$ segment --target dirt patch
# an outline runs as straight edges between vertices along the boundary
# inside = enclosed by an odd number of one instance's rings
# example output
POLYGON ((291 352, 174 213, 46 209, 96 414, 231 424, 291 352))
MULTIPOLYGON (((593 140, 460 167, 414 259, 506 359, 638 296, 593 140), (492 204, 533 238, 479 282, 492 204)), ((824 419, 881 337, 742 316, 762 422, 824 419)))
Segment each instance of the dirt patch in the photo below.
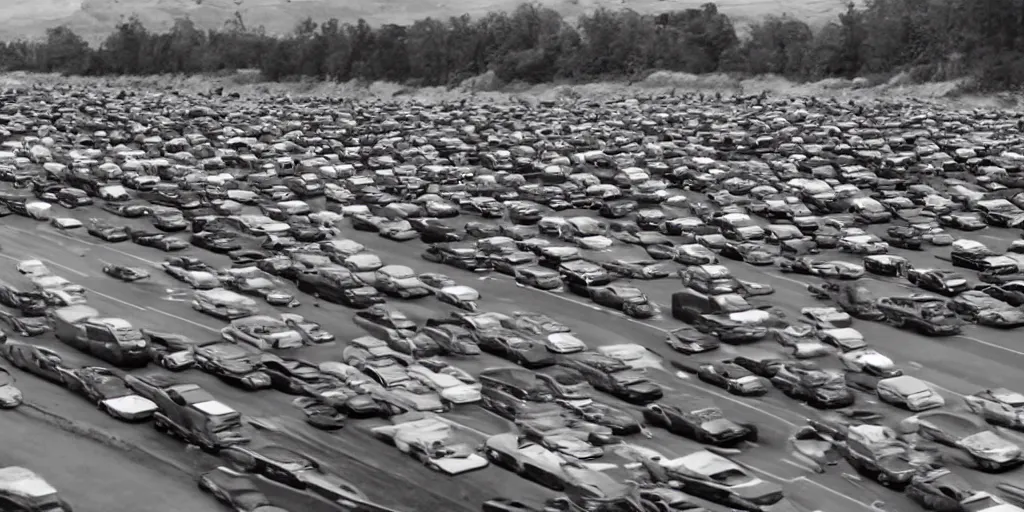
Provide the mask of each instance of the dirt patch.
POLYGON ((109 434, 97 427, 61 416, 42 407, 26 402, 21 405, 16 411, 37 420, 45 422, 67 432, 124 452, 133 462, 146 463, 157 462, 175 471, 191 476, 195 476, 193 470, 186 465, 141 447, 109 434))
POLYGON ((52 74, 11 73, 0 75, 0 87, 62 83, 81 86, 142 90, 155 93, 177 91, 189 93, 207 93, 217 88, 249 98, 272 96, 311 97, 337 97, 357 99, 389 99, 430 103, 471 99, 493 102, 571 101, 581 99, 603 99, 653 96, 693 92, 709 94, 720 93, 726 96, 766 93, 772 96, 809 96, 866 101, 881 99, 921 100, 954 108, 1011 109, 1020 106, 1019 98, 1008 94, 984 95, 967 95, 958 93, 963 89, 963 80, 909 85, 905 76, 899 75, 882 84, 870 86, 865 79, 848 80, 832 79, 811 83, 796 83, 777 76, 764 76, 743 78, 722 74, 697 75, 668 72, 655 72, 638 82, 601 82, 584 84, 498 85, 493 76, 484 75, 470 79, 454 88, 435 87, 411 88, 388 82, 354 82, 338 83, 309 80, 293 82, 264 82, 255 71, 240 71, 216 76, 87 77, 64 77, 52 74))

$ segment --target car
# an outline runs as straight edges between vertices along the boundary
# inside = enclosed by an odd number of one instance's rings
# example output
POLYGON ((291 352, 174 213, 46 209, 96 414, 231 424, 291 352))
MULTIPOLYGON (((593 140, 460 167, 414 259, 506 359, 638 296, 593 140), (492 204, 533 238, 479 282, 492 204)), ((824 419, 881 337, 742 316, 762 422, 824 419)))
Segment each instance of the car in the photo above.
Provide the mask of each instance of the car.
POLYGON ((142 230, 130 230, 130 237, 133 242, 141 246, 159 249, 165 252, 174 252, 183 250, 189 248, 189 243, 180 238, 162 233, 151 232, 142 230))
POLYGON ((0 323, 4 323, 9 331, 24 337, 33 337, 41 335, 47 332, 51 328, 47 319, 39 317, 19 317, 7 311, 0 310, 0 323))
POLYGON ((827 355, 831 352, 828 347, 818 339, 816 334, 818 331, 817 327, 809 322, 802 321, 796 324, 789 325, 784 328, 776 328, 770 329, 770 333, 776 342, 783 347, 796 359, 810 359, 827 355))
POLYGON ((4 283, 0 283, 0 304, 17 310, 27 317, 37 317, 45 315, 48 306, 45 294, 37 291, 22 291, 12 285, 4 283))
POLYGON ((62 371, 68 368, 63 361, 63 357, 55 351, 41 346, 8 340, 0 345, 0 356, 7 360, 14 367, 42 378, 58 384, 63 384, 62 371))
POLYGON ((356 313, 353 318, 353 322, 373 336, 385 340, 393 338, 402 338, 413 337, 420 327, 414 321, 410 319, 401 311, 389 308, 383 305, 375 305, 356 313))
POLYGON ((271 383, 270 387, 283 393, 294 395, 313 395, 317 390, 333 389, 341 383, 335 379, 322 374, 317 365, 312 363, 297 359, 280 357, 272 354, 264 354, 260 359, 260 371, 270 377, 271 383))
POLYGON ((982 216, 976 212, 957 212, 946 215, 939 215, 936 220, 940 226, 957 229, 963 231, 976 231, 987 228, 987 225, 982 216))
POLYGON ((823 370, 810 363, 804 362, 782 364, 777 367, 774 373, 770 378, 772 385, 791 398, 804 402, 818 409, 832 409, 850 406, 855 402, 855 396, 847 387, 844 376, 840 373, 823 370))
POLYGON ((977 290, 967 290, 954 297, 948 304, 950 309, 963 317, 968 321, 976 323, 983 326, 1007 329, 1018 327, 1024 325, 1024 311, 1007 303, 995 298, 988 294, 977 290))
POLYGON ((488 460, 476 453, 476 447, 467 444, 459 430, 454 424, 434 416, 373 428, 371 431, 374 436, 389 443, 430 469, 448 475, 457 475, 484 468, 489 464, 488 460))
POLYGON ((495 254, 488 256, 489 260, 489 266, 493 271, 510 276, 515 276, 518 269, 537 264, 537 258, 533 253, 525 251, 520 251, 516 250, 495 254))
POLYGON ((912 268, 907 271, 906 276, 909 282, 927 291, 950 297, 955 296, 962 292, 968 290, 969 286, 968 280, 963 276, 953 271, 938 269, 924 269, 912 268))
POLYGON ((548 291, 557 289, 562 287, 563 283, 559 272, 537 265, 529 265, 517 268, 514 278, 517 284, 533 287, 541 290, 548 291))
POLYGON ((242 249, 242 244, 238 241, 238 237, 226 231, 202 231, 197 233, 192 234, 189 240, 191 244, 199 248, 222 254, 242 249))
POLYGON ((501 231, 500 226, 491 223, 485 222, 472 221, 467 223, 464 227, 466 234, 477 239, 487 238, 500 235, 501 231))
POLYGON ((214 288, 206 290, 197 289, 193 295, 191 303, 192 308, 197 311, 219 319, 230 321, 258 314, 258 306, 256 302, 247 297, 223 288, 214 288))
POLYGON ((948 411, 930 411, 906 418, 900 424, 901 431, 907 434, 914 433, 927 441, 931 441, 956 450, 952 455, 954 460, 966 466, 989 472, 1004 471, 1024 464, 1024 456, 1020 447, 1001 434, 997 427, 990 426, 983 420, 974 416, 948 411))
POLYGON ((76 229, 83 227, 84 225, 80 220, 72 218, 54 218, 49 222, 53 227, 59 230, 64 231, 76 229))
POLYGON ((254 268, 250 269, 232 269, 220 275, 219 279, 223 287, 232 291, 247 295, 261 298, 271 305, 293 308, 302 304, 292 294, 284 290, 282 286, 274 282, 272 276, 254 268))
POLYGON ((760 512, 784 499, 783 489, 779 485, 762 480, 752 475, 748 469, 722 456, 707 450, 701 450, 673 459, 661 458, 655 462, 665 479, 677 481, 692 496, 743 511, 760 512))
POLYGON ((234 510, 248 512, 288 512, 283 509, 272 504, 270 500, 253 481, 249 476, 224 466, 220 466, 210 471, 206 472, 200 475, 197 481, 200 489, 212 495, 220 502, 234 510))
POLYGON ((235 343, 245 343, 261 351, 300 348, 306 343, 306 333, 298 328, 295 321, 287 317, 277 318, 265 315, 254 315, 231 320, 230 324, 221 330, 221 335, 225 340, 235 343))
POLYGON ((998 274, 1012 274, 1018 272, 1018 265, 1015 260, 1004 255, 999 255, 980 242, 968 239, 959 239, 951 244, 950 261, 953 266, 983 272, 998 274))
POLYGON ((405 220, 399 220, 397 221, 389 221, 381 223, 378 232, 381 237, 394 241, 403 242, 414 239, 420 236, 420 233, 413 228, 409 221, 405 220))
POLYGON ((434 295, 440 302, 454 306, 467 311, 476 311, 481 297, 480 293, 476 290, 468 286, 461 285, 444 287, 435 291, 434 295))
POLYGON ((938 512, 961 511, 969 510, 983 512, 1018 512, 1020 509, 986 492, 975 490, 975 486, 960 477, 948 469, 941 467, 923 468, 913 476, 905 490, 905 494, 924 509, 938 512))
POLYGON ((876 275, 892 277, 900 277, 905 276, 911 265, 908 259, 900 256, 885 254, 881 255, 868 255, 863 258, 862 263, 865 271, 876 275))
POLYGON ((480 383, 468 384, 449 374, 436 371, 422 364, 413 364, 406 368, 406 372, 411 377, 440 395, 443 400, 455 405, 473 403, 481 400, 480 383))
POLYGON ((104 265, 102 271, 106 274, 116 279, 126 282, 133 282, 149 278, 150 276, 149 272, 142 268, 118 265, 104 265))
POLYGON ((924 241, 921 231, 911 226, 890 226, 881 239, 891 247, 917 251, 922 250, 924 241))
POLYGON ((670 272, 665 265, 654 260, 633 260, 619 259, 614 261, 601 263, 601 266, 612 273, 623 278, 631 279, 650 280, 661 279, 669 276, 670 272))
POLYGON ((130 228, 123 226, 117 226, 92 217, 86 222, 87 232, 88 234, 110 243, 119 243, 130 239, 130 228))
POLYGON ((865 320, 878 321, 884 320, 883 315, 877 306, 877 299, 872 291, 866 286, 843 283, 835 283, 825 282, 820 285, 808 284, 807 289, 816 299, 829 300, 834 302, 847 314, 852 317, 865 320))
POLYGON ((505 208, 504 204, 491 197, 479 196, 460 201, 459 206, 462 211, 472 214, 479 215, 484 218, 500 218, 504 216, 505 208))
POLYGON ((483 452, 486 458, 494 465, 513 472, 526 479, 531 480, 545 487, 555 490, 564 490, 569 477, 565 473, 563 468, 568 464, 563 457, 543 446, 539 443, 515 434, 499 434, 487 438, 484 444, 483 452))
POLYGON ((738 396, 764 396, 768 391, 765 380, 732 360, 724 360, 719 362, 706 363, 698 365, 696 373, 700 380, 718 387, 738 396))
POLYGON ((191 368, 194 364, 193 347, 204 343, 180 334, 154 331, 143 327, 140 331, 147 342, 147 347, 153 362, 165 369, 176 372, 191 368))
POLYGON ((887 487, 897 490, 903 490, 916 472, 916 466, 927 460, 927 455, 916 451, 898 438, 898 433, 887 427, 868 424, 848 425, 838 433, 831 429, 816 429, 821 424, 812 420, 809 426, 801 428, 790 440, 798 452, 817 463, 822 470, 828 465, 836 465, 843 458, 859 473, 887 487))
POLYGON ((589 383, 596 389, 610 394, 630 403, 644 405, 660 399, 664 394, 662 387, 648 378, 643 371, 635 369, 621 360, 595 352, 585 351, 558 358, 557 364, 577 370, 584 375, 589 383))
POLYGON ((991 424, 1020 430, 1024 430, 1024 395, 1004 388, 982 390, 966 396, 963 399, 969 410, 991 424))
POLYGON ((837 246, 840 251, 854 254, 871 255, 886 254, 890 246, 877 236, 865 233, 866 234, 848 235, 840 238, 837 246))
POLYGON ((332 405, 319 398, 302 396, 294 399, 291 403, 301 410, 308 424, 318 429, 326 431, 334 431, 342 429, 347 424, 347 416, 332 405))
POLYGON ((555 365, 555 358, 547 349, 546 344, 535 341, 516 331, 499 327, 483 331, 474 329, 473 335, 481 350, 498 356, 527 368, 540 368, 555 365))
POLYGON ((877 302, 877 306, 884 316, 886 322, 897 327, 913 329, 923 334, 937 336, 951 336, 959 334, 962 329, 963 322, 948 306, 946 300, 933 296, 914 294, 905 296, 895 296, 879 298, 877 302))
POLYGON ((673 260, 680 264, 689 265, 712 265, 718 263, 718 255, 713 251, 702 245, 693 243, 695 244, 688 244, 678 245, 674 247, 674 255, 673 260))
POLYGON ((158 408, 154 402, 137 394, 126 386, 124 379, 107 368, 88 366, 74 369, 58 367, 63 385, 72 392, 79 394, 95 404, 103 411, 114 418, 131 422, 147 420, 152 417, 158 408))
POLYGON ((860 265, 842 261, 821 261, 807 257, 783 258, 779 260, 780 271, 791 272, 825 278, 832 278, 846 280, 855 280, 861 278, 865 273, 865 269, 860 265))
POLYGON ((702 332, 691 326, 683 326, 666 333, 666 343, 674 350, 681 353, 689 355, 717 350, 721 344, 717 337, 702 332))
POLYGON ((719 446, 731 446, 744 441, 756 442, 758 435, 757 426, 736 423, 726 417, 722 410, 712 404, 693 396, 679 396, 674 394, 670 402, 662 401, 647 405, 642 411, 644 420, 648 425, 660 427, 673 434, 689 438, 698 442, 719 446))
POLYGON ((776 259, 761 243, 753 242, 728 242, 719 251, 719 256, 757 266, 763 266, 772 265, 776 259))
POLYGON ((877 395, 881 401, 917 412, 924 411, 944 406, 946 400, 926 383, 918 378, 906 375, 901 375, 879 380, 875 388, 877 395))
POLYGON ((474 340, 471 331, 462 326, 444 323, 435 323, 428 319, 426 326, 420 329, 420 333, 432 340, 442 354, 457 356, 473 356, 481 354, 481 350, 474 340))
POLYGON ((852 324, 852 319, 849 314, 834 307, 805 307, 800 310, 802 315, 809 320, 815 326, 822 329, 850 327, 852 324))
POLYGON ((623 409, 608 404, 593 400, 560 400, 556 399, 555 402, 574 416, 584 421, 608 428, 613 436, 625 436, 644 432, 649 438, 650 434, 644 428, 640 420, 631 413, 623 409))
POLYGON ((401 265, 386 265, 375 271, 373 286, 385 294, 404 299, 415 299, 431 295, 433 291, 419 280, 412 268, 401 265))
POLYGON ((641 289, 634 286, 615 284, 605 286, 589 288, 591 298, 595 303, 618 310, 633 318, 644 319, 653 317, 656 313, 655 308, 641 289))
MULTIPOLYGON (((1000 284, 982 283, 974 287, 975 290, 980 291, 1015 308, 1024 306, 1024 281, 1010 281, 1000 284)), ((4 305, 9 305, 5 301, 4 305)))
POLYGON ((23 403, 23 395, 20 389, 15 386, 15 377, 11 375, 9 371, 5 368, 0 367, 0 409, 12 409, 17 407, 23 403))
POLYGON ((228 342, 214 341, 196 345, 193 349, 193 356, 196 367, 232 385, 251 391, 271 388, 271 379, 265 372, 261 371, 262 359, 262 353, 244 345, 228 342))

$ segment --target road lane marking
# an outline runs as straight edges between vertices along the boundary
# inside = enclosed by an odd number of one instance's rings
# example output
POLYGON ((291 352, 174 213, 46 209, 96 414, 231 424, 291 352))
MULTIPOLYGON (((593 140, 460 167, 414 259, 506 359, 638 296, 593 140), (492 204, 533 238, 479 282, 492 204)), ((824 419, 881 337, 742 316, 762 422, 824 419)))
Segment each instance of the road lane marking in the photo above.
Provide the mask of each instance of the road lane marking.
POLYGON ((754 471, 774 480, 784 483, 789 484, 803 483, 815 486, 838 497, 842 498, 850 502, 870 510, 872 509, 871 505, 807 477, 803 476, 792 478, 783 478, 772 472, 761 469, 747 463, 742 464, 754 471))
MULTIPOLYGON (((115 248, 108 244, 99 244, 61 233, 48 233, 50 234, 92 247, 102 248, 102 249, 144 262, 150 265, 159 266, 159 263, 115 248)), ((34 236, 39 236, 43 234, 14 227, 11 227, 13 230, 34 236)), ((56 240, 50 240, 51 242, 58 243, 56 240)))
POLYGON ((788 282, 803 286, 805 287, 808 283, 807 281, 802 281, 785 276, 781 275, 773 274, 766 272, 763 274, 771 278, 777 279, 788 282))
POLYGON ((705 393, 710 394, 719 398, 733 403, 761 414, 765 416, 776 420, 783 424, 793 428, 799 427, 797 424, 780 416, 766 410, 762 407, 769 404, 760 401, 760 406, 752 404, 717 391, 707 386, 701 386, 685 380, 679 379, 679 383, 705 393))
POLYGON ((1024 351, 1020 351, 1016 350, 983 340, 971 336, 961 335, 957 335, 956 338, 960 338, 987 346, 997 349, 1001 350, 1021 356, 1024 356, 1024 351))
POLYGON ((211 332, 220 333, 220 330, 188 319, 183 317, 166 312, 152 307, 149 307, 145 309, 173 318, 177 320, 185 322, 211 332))
POLYGON ((799 463, 791 460, 787 458, 781 458, 782 462, 789 465, 797 468, 804 471, 815 472, 813 468, 808 465, 799 463))
POLYGON ((146 311, 146 308, 137 305, 107 294, 88 288, 85 289, 90 293, 98 296, 103 297, 109 300, 114 301, 123 305, 137 309, 137 310, 146 311))

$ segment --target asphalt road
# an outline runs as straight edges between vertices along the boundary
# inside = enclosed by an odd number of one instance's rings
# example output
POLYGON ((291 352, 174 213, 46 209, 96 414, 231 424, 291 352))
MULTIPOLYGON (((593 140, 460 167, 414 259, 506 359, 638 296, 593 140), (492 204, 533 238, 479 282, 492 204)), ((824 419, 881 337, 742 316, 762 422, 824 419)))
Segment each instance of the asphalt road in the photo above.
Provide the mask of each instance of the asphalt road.
MULTIPOLYGON (((547 491, 494 468, 454 478, 441 478, 371 438, 365 432, 374 422, 355 422, 339 433, 327 434, 302 425, 287 396, 272 392, 250 393, 236 390, 194 370, 187 378, 203 385, 248 416, 270 419, 286 427, 287 434, 275 441, 309 450, 322 450, 341 472, 374 499, 409 511, 430 502, 453 509, 477 509, 479 503, 493 496, 542 497, 547 491)), ((83 233, 61 233, 42 223, 9 216, 0 230, 0 255, 11 263, 0 262, 0 279, 21 279, 13 269, 13 261, 33 257, 45 259, 56 273, 89 288, 90 303, 102 312, 125 317, 141 327, 178 331, 194 337, 216 337, 224 322, 197 314, 188 306, 188 291, 154 267, 152 281, 125 285, 100 273, 103 262, 155 267, 167 255, 128 243, 108 245, 83 233)), ((792 499, 809 510, 826 507, 831 512, 862 510, 875 501, 884 501, 886 510, 911 510, 916 507, 902 496, 852 476, 850 469, 833 469, 826 475, 814 475, 787 452, 785 438, 814 411, 774 392, 760 399, 739 399, 690 379, 667 372, 656 377, 671 391, 709 397, 734 418, 758 423, 763 433, 757 447, 747 447, 737 458, 762 477, 783 483, 792 499)), ((341 236, 361 242, 390 264, 404 264, 423 272, 442 272, 477 289, 483 294, 482 309, 507 312, 522 310, 544 311, 567 323, 591 346, 628 342, 639 343, 669 358, 688 359, 680 354, 669 354, 664 343, 665 331, 681 325, 671 317, 667 307, 678 281, 637 282, 662 309, 661 317, 639 323, 572 295, 524 288, 499 275, 476 275, 420 260, 423 244, 415 240, 401 244, 347 228, 341 236)), ((1024 361, 1024 349, 1016 332, 969 327, 961 338, 928 338, 879 324, 857 321, 855 325, 873 345, 909 371, 941 389, 951 407, 959 406, 957 395, 995 386, 1024 389, 1020 368, 1024 361)), ((777 292, 765 299, 798 317, 800 308, 817 303, 804 289, 814 278, 781 274, 777 270, 727 262, 736 277, 771 284, 777 292)), ((293 311, 319 322, 338 337, 340 343, 303 349, 303 358, 316 361, 338 359, 344 342, 363 333, 350 322, 352 311, 325 302, 314 307, 312 298, 300 295, 305 304, 293 311)), ((124 425, 111 421, 113 430, 182 466, 197 467, 196 456, 183 454, 180 445, 160 437, 144 426, 124 425)), ((453 410, 452 418, 482 435, 507 431, 511 425, 474 405, 453 410)), ((46 401, 75 418, 84 413, 64 391, 39 382, 25 398, 46 401)), ((681 455, 699 446, 656 430, 654 439, 637 441, 672 455, 681 455)), ((452 310, 430 298, 397 305, 415 318, 444 315, 452 310)), ((724 358, 735 354, 770 355, 774 347, 765 342, 751 347, 729 347, 693 360, 724 358)), ((997 481, 1018 478, 1019 473, 995 476, 960 469, 960 473, 981 488, 993 489, 997 481)), ((918 253, 892 251, 910 257, 916 267, 947 266, 933 256, 949 251, 945 247, 918 253)), ((908 285, 873 278, 862 280, 880 296, 910 292, 908 285)), ((999 248, 1016 237, 1008 231, 986 230, 978 239, 999 248)), ((98 364, 46 336, 38 339, 41 344, 60 347, 73 364, 98 364)), ((884 410, 894 423, 909 414, 859 395, 860 406, 884 410)), ((456 364, 472 371, 505 363, 484 355, 475 361, 460 361, 456 364)), ((187 251, 213 264, 226 264, 227 258, 193 248, 187 251)), ((80 218, 97 213, 67 212, 80 218)))
MULTIPOLYGON (((138 454, 129 454, 65 431, 40 419, 30 411, 22 409, 3 412, 0 416, 0 442, 4 447, 0 460, 2 466, 22 466, 33 470, 57 488, 61 496, 79 511, 135 512, 143 508, 154 512, 205 511, 218 509, 217 501, 198 491, 193 479, 182 473, 167 470, 164 466, 138 454)), ((27 394, 35 392, 36 386, 22 378, 17 381, 27 394)))

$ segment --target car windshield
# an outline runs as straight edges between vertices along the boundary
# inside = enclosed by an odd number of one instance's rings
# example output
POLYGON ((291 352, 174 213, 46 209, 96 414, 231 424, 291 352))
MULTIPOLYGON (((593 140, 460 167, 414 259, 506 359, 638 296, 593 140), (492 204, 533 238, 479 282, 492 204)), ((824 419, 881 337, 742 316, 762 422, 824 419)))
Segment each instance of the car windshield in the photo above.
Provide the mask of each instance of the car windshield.
POLYGON ((712 299, 721 312, 730 313, 734 313, 747 311, 751 309, 750 305, 742 296, 734 294, 728 294, 715 296, 712 299))
POLYGON ((738 469, 734 468, 730 468, 708 475, 711 479, 728 487, 736 486, 748 482, 751 478, 738 469))

